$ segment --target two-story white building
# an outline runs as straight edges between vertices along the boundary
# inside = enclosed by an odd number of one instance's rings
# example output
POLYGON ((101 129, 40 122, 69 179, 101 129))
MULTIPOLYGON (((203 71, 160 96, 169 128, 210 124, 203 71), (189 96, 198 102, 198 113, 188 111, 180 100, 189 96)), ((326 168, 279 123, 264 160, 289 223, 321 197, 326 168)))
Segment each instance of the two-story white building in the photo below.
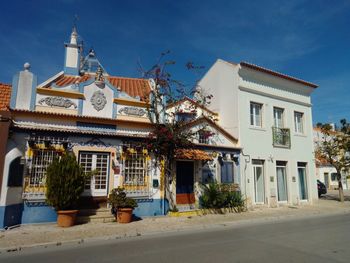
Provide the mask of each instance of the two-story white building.
POLYGON ((317 194, 313 139, 311 94, 318 85, 245 62, 235 64, 218 59, 199 83, 199 87, 207 93, 214 95, 209 108, 220 115, 218 124, 238 140, 243 149, 241 159, 241 190, 247 196, 248 204, 255 205, 265 204, 272 208, 283 204, 294 205, 306 202, 311 203, 318 199, 317 194))

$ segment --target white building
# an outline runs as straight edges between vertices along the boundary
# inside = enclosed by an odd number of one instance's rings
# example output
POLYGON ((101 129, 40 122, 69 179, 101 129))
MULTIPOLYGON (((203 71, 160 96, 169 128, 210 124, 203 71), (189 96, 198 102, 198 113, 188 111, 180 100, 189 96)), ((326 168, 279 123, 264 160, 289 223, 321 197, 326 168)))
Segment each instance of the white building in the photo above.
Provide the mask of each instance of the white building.
POLYGON ((246 195, 249 204, 254 205, 263 204, 273 207, 285 204, 296 205, 305 202, 311 203, 318 198, 317 193, 314 154, 311 103, 311 94, 317 85, 261 67, 244 62, 237 64, 227 62, 219 59, 214 64, 199 83, 200 88, 213 96, 209 109, 218 113, 220 117, 218 124, 238 140, 243 149, 241 161, 241 189, 246 195))

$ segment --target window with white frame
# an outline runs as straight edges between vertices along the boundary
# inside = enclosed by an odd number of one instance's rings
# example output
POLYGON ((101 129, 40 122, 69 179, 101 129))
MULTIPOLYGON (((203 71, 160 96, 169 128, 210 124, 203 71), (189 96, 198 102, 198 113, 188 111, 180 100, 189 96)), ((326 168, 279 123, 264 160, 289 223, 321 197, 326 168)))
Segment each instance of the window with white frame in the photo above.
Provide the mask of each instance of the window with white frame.
POLYGON ((257 127, 262 127, 262 104, 257 103, 253 102, 250 102, 250 125, 257 127))
POLYGON ((273 108, 274 122, 274 127, 279 128, 283 128, 284 126, 283 116, 284 114, 284 109, 276 107, 273 108))
POLYGON ((304 133, 303 122, 304 114, 300 112, 294 112, 294 116, 295 130, 296 133, 300 133, 300 134, 304 133))
POLYGON ((138 152, 130 154, 127 155, 125 160, 124 161, 124 185, 129 186, 144 186, 147 184, 146 180, 147 174, 147 170, 146 159, 143 155, 142 153, 136 153, 138 152))

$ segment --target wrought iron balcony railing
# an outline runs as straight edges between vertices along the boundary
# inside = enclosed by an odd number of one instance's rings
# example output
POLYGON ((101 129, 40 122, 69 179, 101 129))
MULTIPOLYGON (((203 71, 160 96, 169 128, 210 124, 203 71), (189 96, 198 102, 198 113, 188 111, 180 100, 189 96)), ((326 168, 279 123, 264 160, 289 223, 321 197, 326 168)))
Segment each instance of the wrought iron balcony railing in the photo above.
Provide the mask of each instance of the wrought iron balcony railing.
POLYGON ((290 130, 291 129, 285 128, 272 127, 273 139, 273 146, 278 147, 290 148, 291 147, 290 130))

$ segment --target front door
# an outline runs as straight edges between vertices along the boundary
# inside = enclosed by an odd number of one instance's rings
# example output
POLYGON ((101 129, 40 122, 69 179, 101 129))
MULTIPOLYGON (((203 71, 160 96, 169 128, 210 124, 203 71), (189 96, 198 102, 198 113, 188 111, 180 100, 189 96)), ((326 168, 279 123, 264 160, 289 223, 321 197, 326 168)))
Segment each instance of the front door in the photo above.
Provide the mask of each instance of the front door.
POLYGON ((179 205, 194 204, 195 202, 194 191, 194 163, 191 161, 177 161, 176 164, 176 204, 179 205))
POLYGON ((278 201, 281 202, 287 202, 288 200, 287 187, 287 183, 286 166, 285 162, 279 161, 277 161, 276 171, 277 177, 277 185, 278 201))
POLYGON ((264 171, 263 167, 264 163, 262 160, 253 160, 253 164, 254 184, 255 204, 263 204, 264 202, 265 195, 264 186, 264 171))
POLYGON ((107 196, 108 175, 109 171, 109 153, 80 152, 79 157, 79 162, 85 172, 89 172, 95 170, 97 171, 97 174, 86 180, 85 187, 84 195, 93 196, 107 196))

